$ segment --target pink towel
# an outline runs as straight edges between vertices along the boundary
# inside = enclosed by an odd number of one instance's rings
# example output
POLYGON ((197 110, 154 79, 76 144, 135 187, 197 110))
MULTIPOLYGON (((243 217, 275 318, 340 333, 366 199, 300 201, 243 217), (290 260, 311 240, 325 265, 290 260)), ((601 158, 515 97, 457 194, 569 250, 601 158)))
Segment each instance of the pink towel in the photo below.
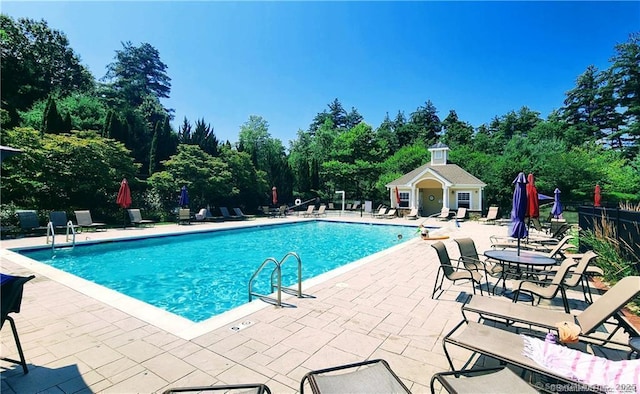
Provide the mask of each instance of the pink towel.
POLYGON ((520 335, 524 340, 524 346, 523 355, 531 359, 541 366, 561 376, 587 385, 594 386, 599 390, 609 393, 640 393, 640 359, 630 360, 614 361, 582 352, 560 345, 546 342, 536 338, 520 335))

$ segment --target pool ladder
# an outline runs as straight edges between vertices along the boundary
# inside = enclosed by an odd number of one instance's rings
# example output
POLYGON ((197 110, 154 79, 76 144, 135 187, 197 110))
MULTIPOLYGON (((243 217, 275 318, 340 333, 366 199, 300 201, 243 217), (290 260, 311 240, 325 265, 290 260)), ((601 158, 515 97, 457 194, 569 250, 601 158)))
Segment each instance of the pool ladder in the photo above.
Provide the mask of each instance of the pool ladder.
MULTIPOLYGON (((47 245, 50 241, 51 236, 51 247, 53 251, 55 248, 55 228, 54 223, 50 221, 47 226, 47 230, 46 241, 47 245)), ((76 235, 75 228, 72 222, 68 221, 66 225, 66 240, 67 244, 69 241, 70 233, 72 236, 72 247, 76 246, 75 245, 76 239, 76 235)))
POLYGON ((294 252, 289 252, 279 261, 272 257, 265 259, 257 270, 253 274, 248 284, 249 301, 252 301, 253 297, 259 297, 264 300, 273 300, 278 307, 282 307, 282 269, 281 271, 282 264, 290 258, 296 258, 298 265, 298 282, 297 297, 302 299, 302 265, 300 257, 294 252), (253 291, 253 284, 257 275, 271 262, 275 267, 271 273, 270 284, 271 293, 276 293, 276 299, 274 300, 267 295, 257 293, 253 291))

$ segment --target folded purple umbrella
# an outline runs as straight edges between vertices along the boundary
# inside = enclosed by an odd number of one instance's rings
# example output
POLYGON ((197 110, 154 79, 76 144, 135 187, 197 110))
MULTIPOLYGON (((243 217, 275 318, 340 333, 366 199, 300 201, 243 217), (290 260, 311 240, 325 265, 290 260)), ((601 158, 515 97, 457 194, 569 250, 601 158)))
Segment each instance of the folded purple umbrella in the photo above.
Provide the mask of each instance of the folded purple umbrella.
POLYGON ((509 227, 509 236, 518 239, 517 248, 517 254, 520 255, 520 239, 528 237, 528 231, 524 220, 527 210, 527 200, 526 187, 527 181, 524 173, 521 171, 513 182, 515 186, 513 198, 513 205, 511 213, 511 223, 509 227))
POLYGON ((554 203, 552 207, 551 213, 553 217, 557 219, 561 218, 562 212, 562 206, 560 202, 560 191, 557 187, 554 192, 554 203))
POLYGON ((181 188, 181 192, 179 201, 179 205, 182 207, 189 205, 189 198, 187 188, 188 187, 184 186, 181 188))

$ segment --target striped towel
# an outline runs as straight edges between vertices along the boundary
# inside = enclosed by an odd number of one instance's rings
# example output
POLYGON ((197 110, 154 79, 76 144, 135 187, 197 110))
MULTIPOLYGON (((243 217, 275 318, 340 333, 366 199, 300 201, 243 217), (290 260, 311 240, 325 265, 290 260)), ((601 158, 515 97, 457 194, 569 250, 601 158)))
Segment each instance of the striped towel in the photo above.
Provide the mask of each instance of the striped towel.
POLYGON ((541 366, 560 376, 591 386, 608 393, 640 393, 640 359, 615 361, 589 354, 560 345, 546 342, 537 338, 521 335, 524 341, 523 355, 531 359, 541 366))

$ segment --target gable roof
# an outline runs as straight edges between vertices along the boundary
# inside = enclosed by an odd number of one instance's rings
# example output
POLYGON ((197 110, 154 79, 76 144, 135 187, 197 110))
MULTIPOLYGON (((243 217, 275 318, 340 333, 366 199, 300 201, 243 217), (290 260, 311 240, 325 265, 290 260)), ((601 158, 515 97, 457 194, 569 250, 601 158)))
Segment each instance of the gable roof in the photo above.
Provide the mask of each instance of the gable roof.
POLYGON ((424 174, 429 173, 442 180, 450 186, 454 185, 477 186, 485 187, 486 184, 457 165, 453 164, 439 165, 433 166, 429 164, 425 164, 395 180, 386 185, 387 187, 400 186, 405 186, 409 187, 414 183, 421 179, 424 174))

